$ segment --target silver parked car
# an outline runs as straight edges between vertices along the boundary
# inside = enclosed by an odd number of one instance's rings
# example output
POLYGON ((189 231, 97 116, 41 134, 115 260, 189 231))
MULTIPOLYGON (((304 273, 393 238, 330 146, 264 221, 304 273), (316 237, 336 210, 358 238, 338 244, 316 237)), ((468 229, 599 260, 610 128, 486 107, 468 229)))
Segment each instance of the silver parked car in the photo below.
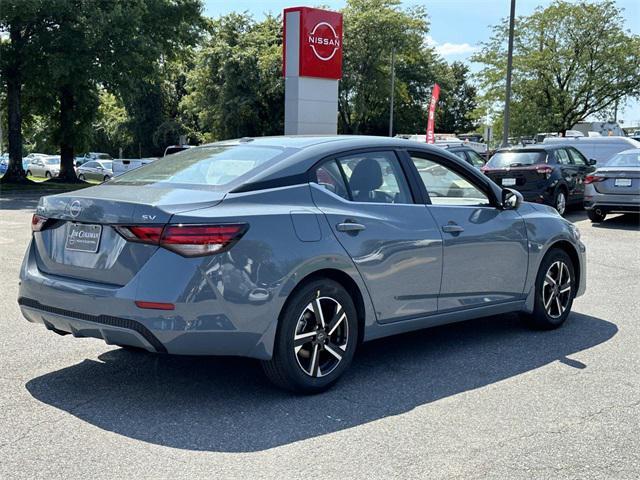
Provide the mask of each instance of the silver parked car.
POLYGON ((44 156, 36 155, 30 162, 26 171, 27 176, 45 177, 49 178, 58 176, 60 172, 60 156, 55 155, 49 156, 44 156))
POLYGON ((76 168, 76 174, 80 180, 88 180, 107 181, 113 177, 113 164, 112 160, 93 160, 87 162, 76 168))
POLYGON ((559 328, 569 316, 574 298, 584 293, 586 285, 585 252, 578 229, 548 206, 524 202, 518 191, 498 186, 471 165, 443 149, 427 144, 385 137, 345 136, 307 137, 248 138, 196 147, 155 161, 95 187, 41 198, 32 222, 33 236, 21 269, 18 302, 26 319, 57 333, 104 339, 107 343, 171 354, 198 355, 236 355, 261 359, 267 376, 276 384, 295 391, 311 393, 329 388, 347 369, 360 342, 418 329, 509 312, 520 312, 535 328, 559 328))
POLYGON ((603 167, 598 168, 593 174, 587 176, 584 181, 585 187, 585 194, 584 201, 588 216, 592 222, 603 222, 608 213, 640 213, 640 148, 627 150, 617 154, 603 167))

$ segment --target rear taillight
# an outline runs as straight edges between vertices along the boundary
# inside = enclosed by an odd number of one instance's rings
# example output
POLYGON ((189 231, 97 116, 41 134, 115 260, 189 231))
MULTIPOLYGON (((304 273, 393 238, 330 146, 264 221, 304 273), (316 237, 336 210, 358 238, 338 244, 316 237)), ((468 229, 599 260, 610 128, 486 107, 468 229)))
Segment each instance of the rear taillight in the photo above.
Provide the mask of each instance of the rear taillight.
POLYGON ((39 232, 42 230, 46 223, 48 219, 45 217, 35 214, 32 217, 31 226, 32 232, 39 232))
POLYGON ((553 168, 548 165, 536 165, 535 168, 536 172, 540 174, 550 175, 553 172, 553 168))
POLYGON ((607 178, 602 176, 596 175, 587 175, 584 180, 583 184, 588 184, 600 182, 604 181, 607 178))
POLYGON ((247 224, 196 225, 195 225, 176 224, 163 226, 116 226, 115 228, 126 240, 142 243, 158 245, 184 256, 193 257, 219 253, 227 250, 244 235, 248 228, 247 224))

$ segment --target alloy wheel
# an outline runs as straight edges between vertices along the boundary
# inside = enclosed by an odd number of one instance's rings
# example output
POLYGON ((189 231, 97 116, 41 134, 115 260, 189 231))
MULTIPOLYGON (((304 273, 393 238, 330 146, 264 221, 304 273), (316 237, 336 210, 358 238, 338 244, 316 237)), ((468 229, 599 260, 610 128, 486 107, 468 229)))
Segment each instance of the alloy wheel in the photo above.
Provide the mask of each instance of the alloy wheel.
POLYGON ((556 198, 556 203, 555 207, 556 209, 561 215, 564 214, 566 207, 566 199, 565 195, 563 191, 559 191, 556 198))
POLYGON ((572 281, 569 269, 563 261, 555 261, 549 268, 546 273, 542 288, 542 299, 544 308, 548 316, 555 319, 560 318, 567 308, 571 300, 572 281))
POLYGON ((322 377, 330 374, 340 363, 346 351, 349 340, 349 329, 346 312, 338 301, 330 297, 317 297, 307 305, 298 319, 295 330, 293 346, 296 359, 298 364, 305 374, 314 377, 322 377))

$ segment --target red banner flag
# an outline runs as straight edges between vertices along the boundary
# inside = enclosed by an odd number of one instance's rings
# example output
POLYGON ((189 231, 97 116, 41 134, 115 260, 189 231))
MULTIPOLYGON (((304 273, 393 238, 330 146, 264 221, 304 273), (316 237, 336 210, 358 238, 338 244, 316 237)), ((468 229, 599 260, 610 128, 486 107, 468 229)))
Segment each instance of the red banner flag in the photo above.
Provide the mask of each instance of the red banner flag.
POLYGON ((435 111, 439 96, 440 92, 440 88, 437 83, 433 85, 431 100, 429 106, 428 115, 428 119, 426 137, 426 143, 432 144, 435 143, 434 129, 435 127, 435 111))

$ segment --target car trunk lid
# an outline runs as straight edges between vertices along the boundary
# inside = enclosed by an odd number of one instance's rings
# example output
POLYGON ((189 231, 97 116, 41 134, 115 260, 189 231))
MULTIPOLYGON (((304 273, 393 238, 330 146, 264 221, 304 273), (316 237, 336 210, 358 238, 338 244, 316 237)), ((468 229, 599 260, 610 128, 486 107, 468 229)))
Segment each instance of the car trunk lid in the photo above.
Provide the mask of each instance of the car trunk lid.
POLYGON ((156 250, 157 246, 126 241, 115 229, 114 225, 166 224, 174 214, 217 205, 225 197, 225 192, 203 189, 145 186, 131 186, 111 185, 107 183, 96 187, 42 198, 36 214, 50 219, 42 231, 34 233, 34 246, 39 269, 49 274, 120 286, 125 285, 137 273, 156 250))
POLYGON ((594 172, 592 176, 598 179, 603 177, 604 180, 593 182, 594 187, 598 193, 604 194, 627 195, 640 195, 640 168, 636 167, 613 167, 609 168, 603 167, 594 172))

